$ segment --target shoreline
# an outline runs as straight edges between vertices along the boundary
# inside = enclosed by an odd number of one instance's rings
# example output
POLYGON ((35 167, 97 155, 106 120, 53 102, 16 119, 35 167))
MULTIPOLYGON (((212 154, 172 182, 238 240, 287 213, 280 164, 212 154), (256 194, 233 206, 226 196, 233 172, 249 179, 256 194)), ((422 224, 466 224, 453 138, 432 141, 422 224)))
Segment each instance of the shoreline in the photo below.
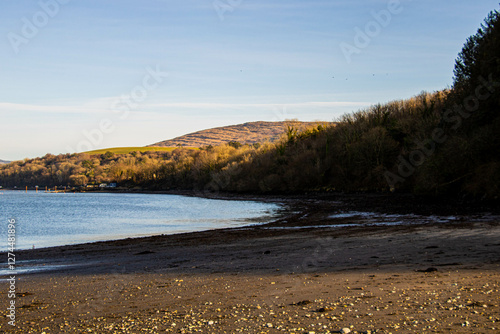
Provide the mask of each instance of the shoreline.
MULTIPOLYGON (((275 204, 279 206, 275 215, 270 218, 269 222, 256 224, 257 228, 301 228, 332 227, 339 228, 351 226, 342 224, 342 220, 325 225, 316 225, 303 221, 297 223, 298 217, 314 215, 318 221, 328 220, 329 213, 350 211, 363 213, 411 215, 433 216, 470 216, 474 214, 479 215, 486 212, 493 216, 490 220, 500 219, 500 207, 487 205, 483 203, 456 203, 454 199, 444 198, 442 202, 435 203, 433 199, 406 194, 366 194, 320 193, 287 195, 237 194, 220 192, 216 193, 210 192, 202 193, 188 190, 184 191, 128 191, 114 190, 108 191, 104 190, 90 193, 110 193, 171 195, 230 201, 251 201, 275 204), (295 222, 290 224, 290 219, 295 222)), ((160 233, 149 235, 132 236, 115 239, 99 240, 90 242, 76 243, 65 245, 21 249, 17 251, 32 251, 70 246, 81 246, 98 243, 113 242, 127 240, 136 240, 174 235, 246 228, 251 228, 255 226, 250 218, 247 226, 165 234, 160 233)), ((426 225, 430 223, 400 222, 400 226, 412 226, 426 225)), ((372 227, 387 224, 367 223, 366 226, 361 223, 360 227, 372 227)), ((1 255, 7 252, 0 252, 1 255)))
MULTIPOLYGON (((51 270, 18 275, 17 333, 81 333, 91 331, 102 333, 198 333, 283 333, 334 333, 343 328, 350 328, 353 333, 404 333, 450 332, 459 333, 496 333, 499 328, 500 272, 500 219, 485 221, 462 220, 449 224, 444 223, 387 226, 313 227, 329 223, 332 212, 348 211, 368 201, 364 196, 347 203, 335 199, 310 196, 306 198, 283 199, 288 210, 279 218, 268 225, 121 240, 21 251, 15 252, 18 259, 55 267, 51 270), (294 229, 266 228, 295 225, 294 229)), ((422 204, 409 206, 403 202, 386 205, 388 199, 380 196, 362 208, 369 210, 403 213, 414 212, 421 214, 460 214, 464 208, 426 206, 422 204)), ((12 332, 5 322, 0 324, 0 330, 12 332)), ((1 314, 5 314, 5 297, 1 302, 1 314)), ((361 218, 355 216, 342 219, 353 222, 361 218)))
MULTIPOLYGON (((492 216, 484 222, 489 223, 496 221, 500 222, 500 207, 494 207, 472 204, 463 206, 444 198, 445 202, 435 203, 425 198, 420 198, 410 194, 395 195, 387 194, 357 194, 321 193, 289 195, 290 196, 276 195, 238 194, 228 193, 205 193, 203 197, 196 191, 164 191, 160 192, 148 191, 98 191, 104 193, 121 193, 132 194, 136 193, 183 196, 219 200, 242 201, 251 201, 275 204, 279 206, 275 215, 266 223, 253 224, 250 218, 247 226, 224 228, 179 233, 146 235, 56 246, 50 246, 33 249, 17 249, 18 252, 36 252, 40 250, 57 249, 64 249, 68 247, 84 247, 88 245, 126 242, 139 242, 157 238, 166 238, 176 236, 182 236, 221 231, 280 229, 284 230, 305 228, 310 229, 349 229, 358 228, 364 230, 375 228, 392 228, 404 230, 426 226, 437 227, 452 227, 456 224, 460 225, 461 221, 451 221, 447 223, 414 222, 418 216, 464 216, 468 218, 474 215, 481 215, 486 213, 492 216), (383 224, 365 222, 358 225, 352 224, 352 220, 360 219, 363 217, 354 216, 349 219, 329 219, 333 212, 346 212, 373 213, 377 215, 390 214, 416 216, 416 217, 409 217, 410 223, 383 224), (330 220, 329 224, 315 224, 319 221, 323 222, 330 220)), ((0 252, 0 255, 4 255, 8 252, 0 252)))

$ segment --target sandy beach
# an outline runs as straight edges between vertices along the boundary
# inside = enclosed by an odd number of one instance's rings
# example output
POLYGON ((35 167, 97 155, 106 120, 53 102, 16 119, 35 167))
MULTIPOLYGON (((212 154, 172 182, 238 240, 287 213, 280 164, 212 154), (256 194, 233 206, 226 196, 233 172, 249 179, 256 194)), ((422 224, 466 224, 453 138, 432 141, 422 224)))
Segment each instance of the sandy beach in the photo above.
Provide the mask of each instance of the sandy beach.
POLYGON ((388 197, 316 197, 288 199, 262 198, 262 200, 284 203, 286 208, 270 225, 103 242, 16 252, 16 258, 46 269, 35 273, 18 274, 16 285, 16 328, 7 324, 7 282, 2 282, 1 314, 0 333, 305 333, 498 333, 500 329, 500 222, 491 208, 435 203, 412 202, 411 198, 394 200, 388 197), (332 213, 359 209, 361 203, 366 210, 396 214, 455 215, 453 222, 422 223, 418 219, 411 225, 358 225, 354 216, 332 219, 332 213), (471 219, 459 219, 466 212, 471 219))

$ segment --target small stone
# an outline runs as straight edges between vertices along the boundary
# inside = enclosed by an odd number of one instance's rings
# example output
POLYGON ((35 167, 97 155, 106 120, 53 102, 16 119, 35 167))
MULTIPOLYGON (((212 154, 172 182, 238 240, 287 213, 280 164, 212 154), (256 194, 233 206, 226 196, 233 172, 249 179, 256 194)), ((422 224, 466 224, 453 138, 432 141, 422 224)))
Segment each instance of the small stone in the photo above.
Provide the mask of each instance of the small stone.
POLYGON ((265 325, 269 328, 272 328, 273 326, 273 324, 272 323, 268 323, 265 325))
POLYGON ((340 333, 345 334, 351 333, 351 330, 348 328, 342 328, 340 332, 340 333))
POLYGON ((430 273, 439 271, 437 269, 433 267, 430 267, 424 270, 416 270, 417 272, 430 273))
POLYGON ((296 303, 292 303, 291 305, 296 306, 302 306, 306 305, 311 304, 311 301, 307 300, 303 300, 301 301, 300 301, 296 303))
POLYGON ((320 308, 316 311, 320 313, 321 313, 333 311, 333 309, 329 307, 323 307, 321 308, 320 308))

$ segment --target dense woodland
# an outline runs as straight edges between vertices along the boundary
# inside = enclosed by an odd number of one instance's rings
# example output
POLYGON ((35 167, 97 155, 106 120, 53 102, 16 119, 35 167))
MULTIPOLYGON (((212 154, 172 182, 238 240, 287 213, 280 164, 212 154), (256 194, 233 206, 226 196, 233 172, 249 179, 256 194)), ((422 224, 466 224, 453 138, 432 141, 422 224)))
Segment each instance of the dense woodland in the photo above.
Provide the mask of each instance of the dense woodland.
POLYGON ((500 192, 500 14, 493 10, 475 35, 468 39, 456 61, 452 89, 430 93, 424 92, 410 99, 375 106, 342 117, 337 125, 317 126, 300 131, 290 126, 279 142, 243 145, 236 142, 193 150, 179 148, 169 152, 153 152, 116 155, 110 152, 99 155, 80 154, 48 155, 40 158, 14 162, 0 167, 0 185, 6 187, 71 185, 76 186, 106 182, 116 182, 122 187, 156 190, 179 189, 192 189, 202 191, 266 192, 341 191, 399 191, 432 195, 457 195, 478 198, 498 199, 500 192))

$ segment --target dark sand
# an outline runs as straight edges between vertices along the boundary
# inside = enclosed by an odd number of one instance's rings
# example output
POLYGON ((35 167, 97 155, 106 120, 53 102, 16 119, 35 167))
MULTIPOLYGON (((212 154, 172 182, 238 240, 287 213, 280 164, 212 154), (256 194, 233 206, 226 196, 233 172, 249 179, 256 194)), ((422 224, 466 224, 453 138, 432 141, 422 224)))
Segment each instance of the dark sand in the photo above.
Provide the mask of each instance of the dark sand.
POLYGON ((324 197, 283 199, 263 198, 263 200, 285 202, 287 209, 270 225, 175 235, 123 240, 16 252, 17 260, 32 260, 43 267, 61 266, 32 274, 19 274, 16 286, 17 293, 16 328, 7 325, 7 283, 2 283, 0 332, 13 333, 313 333, 335 333, 345 328, 361 333, 500 333, 500 220, 486 213, 492 208, 470 207, 453 203, 417 203, 412 198, 396 199, 385 196, 324 197), (358 218, 330 219, 331 214, 353 210, 392 213, 416 213, 422 215, 453 215, 457 218, 446 223, 414 221, 414 225, 331 227, 314 228, 310 226, 358 223, 358 218))

